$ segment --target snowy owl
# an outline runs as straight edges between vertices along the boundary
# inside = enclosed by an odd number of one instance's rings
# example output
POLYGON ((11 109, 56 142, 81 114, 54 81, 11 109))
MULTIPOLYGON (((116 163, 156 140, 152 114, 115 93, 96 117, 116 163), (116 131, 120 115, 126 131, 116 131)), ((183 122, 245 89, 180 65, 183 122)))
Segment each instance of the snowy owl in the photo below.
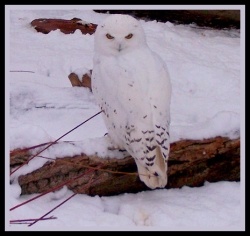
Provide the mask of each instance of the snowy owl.
POLYGON ((171 84, 167 68, 163 60, 154 52, 148 47, 144 31, 139 21, 132 16, 120 14, 114 14, 107 17, 102 24, 99 24, 95 33, 94 56, 92 78, 92 88, 94 96, 101 109, 108 132, 108 136, 111 142, 113 148, 125 149, 134 159, 136 163, 140 180, 144 182, 148 187, 152 189, 165 187, 167 183, 167 165, 170 148, 170 137, 169 133, 170 117, 171 84))

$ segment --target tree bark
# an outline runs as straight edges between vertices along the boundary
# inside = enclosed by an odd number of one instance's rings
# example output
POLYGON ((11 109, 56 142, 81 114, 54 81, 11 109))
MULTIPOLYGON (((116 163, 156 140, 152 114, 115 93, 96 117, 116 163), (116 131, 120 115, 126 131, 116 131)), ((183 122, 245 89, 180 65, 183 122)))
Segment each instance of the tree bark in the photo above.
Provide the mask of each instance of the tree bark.
POLYGON ((60 19, 50 19, 40 18, 32 21, 31 24, 37 31, 42 33, 47 34, 52 31, 59 29, 62 33, 66 34, 70 34, 74 33, 77 29, 81 31, 83 35, 84 34, 92 34, 95 32, 97 25, 92 23, 85 22, 78 18, 74 18, 70 20, 60 19))
MULTIPOLYGON (((64 157, 56 158, 54 162, 49 161, 42 167, 28 174, 19 176, 18 180, 23 194, 42 193, 66 182, 66 186, 75 193, 87 194, 92 196, 96 195, 103 196, 109 196, 124 193, 134 193, 145 190, 149 190, 147 186, 139 179, 137 172, 137 168, 133 158, 128 156, 122 159, 112 158, 103 159, 96 156, 88 156, 84 154, 80 154, 73 157, 64 157)), ((202 186, 205 181, 213 182, 220 181, 240 181, 240 138, 232 140, 225 137, 217 137, 213 138, 200 140, 182 140, 171 144, 168 173, 168 183, 166 188, 179 188, 185 186, 197 187, 202 186)), ((10 164, 11 168, 15 168, 19 165, 26 162, 31 155, 29 150, 22 149, 12 151, 10 157, 10 164)))
POLYGON ((89 88, 92 93, 91 80, 91 76, 92 70, 90 70, 88 75, 88 73, 87 73, 83 75, 81 79, 79 78, 77 74, 73 72, 69 74, 69 76, 68 77, 73 87, 85 87, 89 88))

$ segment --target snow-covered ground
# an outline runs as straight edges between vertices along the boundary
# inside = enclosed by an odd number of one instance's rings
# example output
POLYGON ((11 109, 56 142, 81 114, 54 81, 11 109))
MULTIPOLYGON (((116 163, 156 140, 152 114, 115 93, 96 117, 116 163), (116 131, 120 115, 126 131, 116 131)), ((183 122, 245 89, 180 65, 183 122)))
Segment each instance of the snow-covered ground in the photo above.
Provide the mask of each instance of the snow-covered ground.
MULTIPOLYGON (((123 194, 118 196, 108 197, 77 195, 51 213, 56 219, 40 221, 30 227, 25 224, 9 224, 10 220, 30 219, 39 218, 73 194, 66 187, 57 192, 48 194, 11 211, 9 209, 37 195, 20 196, 20 188, 17 181, 18 176, 36 169, 43 165, 48 160, 36 157, 9 177, 9 151, 18 148, 28 147, 42 143, 55 140, 99 111, 92 94, 87 88, 71 86, 68 76, 71 72, 82 73, 92 68, 94 35, 84 35, 78 30, 73 34, 64 34, 58 30, 46 34, 38 33, 31 27, 30 22, 38 18, 50 18, 71 19, 76 17, 91 23, 98 24, 107 16, 90 10, 65 8, 61 10, 23 9, 13 7, 6 10, 6 63, 6 108, 6 179, 11 178, 12 184, 6 183, 6 219, 5 226, 7 230, 152 230, 244 230, 245 201, 244 176, 244 149, 241 147, 241 182, 229 182, 205 183, 204 187, 195 188, 185 187, 177 189, 146 191, 135 194, 123 194)), ((200 139, 223 135, 231 138, 244 137, 244 67, 244 49, 243 32, 238 30, 220 30, 202 29, 193 25, 186 26, 152 21, 141 21, 146 33, 148 45, 166 61, 170 72, 173 91, 171 107, 171 142, 183 139, 200 139)), ((74 155, 83 152, 90 154, 97 151, 103 158, 111 154, 106 151, 103 139, 106 129, 100 114, 60 140, 80 142, 76 147, 61 145, 59 149, 52 147, 44 152, 43 156, 52 158, 57 156, 74 155)), ((240 143, 244 147, 244 139, 240 143)))

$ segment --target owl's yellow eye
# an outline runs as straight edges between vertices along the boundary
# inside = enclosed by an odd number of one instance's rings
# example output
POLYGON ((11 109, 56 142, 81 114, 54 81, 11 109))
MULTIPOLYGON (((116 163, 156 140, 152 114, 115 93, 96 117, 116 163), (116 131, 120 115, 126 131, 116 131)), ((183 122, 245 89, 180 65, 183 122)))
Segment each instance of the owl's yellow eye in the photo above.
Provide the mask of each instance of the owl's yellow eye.
POLYGON ((129 39, 131 39, 133 36, 133 34, 129 34, 124 38, 129 39))
POLYGON ((109 34, 106 34, 106 37, 109 39, 113 39, 114 37, 109 34))

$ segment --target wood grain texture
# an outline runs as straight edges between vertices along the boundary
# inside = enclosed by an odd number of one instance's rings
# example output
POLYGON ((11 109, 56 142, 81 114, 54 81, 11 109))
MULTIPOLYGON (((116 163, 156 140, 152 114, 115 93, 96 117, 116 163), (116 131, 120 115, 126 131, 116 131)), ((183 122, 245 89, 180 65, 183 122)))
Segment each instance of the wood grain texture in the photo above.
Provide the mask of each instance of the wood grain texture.
MULTIPOLYGON (((28 174, 19 176, 18 181, 22 190, 22 194, 42 193, 58 185, 75 178, 80 175, 84 176, 65 185, 75 193, 87 194, 90 195, 109 196, 124 193, 134 193, 149 189, 140 180, 137 173, 137 168, 133 158, 129 156, 122 159, 112 158, 103 159, 96 156, 88 156, 84 154, 80 154, 73 157, 59 157, 53 162, 49 161, 42 167, 28 174)), ((179 188, 185 186, 197 187, 203 185, 205 181, 213 182, 222 181, 240 181, 240 139, 231 140, 225 137, 217 137, 203 140, 182 140, 171 144, 168 174, 168 183, 166 188, 179 188)), ((31 155, 29 150, 14 150, 10 156, 10 164, 11 168, 18 166, 25 162, 31 155)))

